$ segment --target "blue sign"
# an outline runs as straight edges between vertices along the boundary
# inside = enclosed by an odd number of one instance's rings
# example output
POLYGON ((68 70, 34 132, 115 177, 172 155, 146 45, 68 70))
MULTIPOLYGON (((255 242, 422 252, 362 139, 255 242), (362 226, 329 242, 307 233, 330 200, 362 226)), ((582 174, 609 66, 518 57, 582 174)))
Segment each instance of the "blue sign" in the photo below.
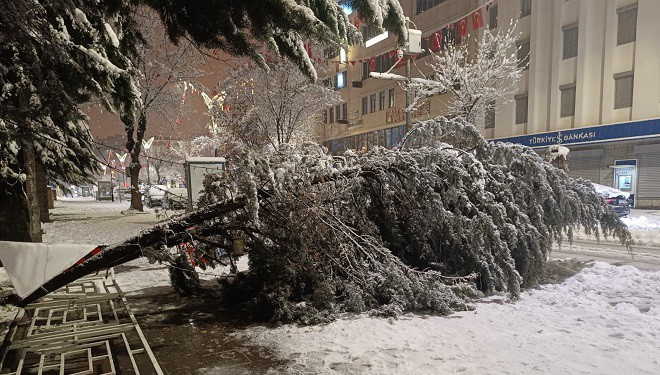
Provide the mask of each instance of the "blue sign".
POLYGON ((546 147, 558 144, 566 145, 575 144, 600 143, 621 140, 660 137, 660 119, 647 120, 617 124, 578 128, 550 132, 494 139, 490 139, 491 142, 507 142, 520 144, 534 148, 546 147))

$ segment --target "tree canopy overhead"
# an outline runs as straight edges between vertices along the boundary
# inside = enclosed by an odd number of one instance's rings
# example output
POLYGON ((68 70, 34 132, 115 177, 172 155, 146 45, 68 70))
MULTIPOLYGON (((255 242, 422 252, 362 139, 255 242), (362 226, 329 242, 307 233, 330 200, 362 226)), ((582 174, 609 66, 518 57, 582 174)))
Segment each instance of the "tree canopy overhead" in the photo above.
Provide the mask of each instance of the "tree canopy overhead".
MULTIPOLYGON (((258 52, 268 48, 290 59, 310 78, 316 78, 313 66, 304 47, 304 40, 324 45, 341 45, 358 43, 362 39, 336 0, 257 0, 253 1, 115 0, 15 0, 5 3, 0 19, 0 178, 11 182, 24 178, 18 157, 19 151, 26 145, 34 146, 38 156, 46 165, 51 177, 74 183, 89 181, 97 167, 86 117, 77 107, 95 98, 125 119, 136 116, 135 109, 140 107, 140 89, 136 71, 130 59, 136 52, 136 46, 143 42, 130 11, 134 6, 147 5, 157 11, 171 39, 177 41, 187 38, 201 48, 220 49, 236 55, 250 57, 265 67, 264 57, 258 52)), ((369 23, 385 27, 396 34, 400 42, 404 42, 404 14, 397 0, 352 0, 350 5, 369 23)))
POLYGON ((324 46, 343 46, 361 43, 361 36, 343 11, 341 3, 349 4, 367 22, 390 30, 397 36, 400 44, 405 44, 405 17, 398 0, 255 0, 248 1, 240 0, 217 1, 211 0, 186 1, 182 0, 139 0, 157 10, 173 42, 187 37, 205 48, 217 48, 239 56, 248 56, 266 68, 266 62, 260 52, 265 45, 284 56, 289 58, 310 78, 317 79, 313 65, 309 59, 304 45, 305 41, 310 40, 324 46))

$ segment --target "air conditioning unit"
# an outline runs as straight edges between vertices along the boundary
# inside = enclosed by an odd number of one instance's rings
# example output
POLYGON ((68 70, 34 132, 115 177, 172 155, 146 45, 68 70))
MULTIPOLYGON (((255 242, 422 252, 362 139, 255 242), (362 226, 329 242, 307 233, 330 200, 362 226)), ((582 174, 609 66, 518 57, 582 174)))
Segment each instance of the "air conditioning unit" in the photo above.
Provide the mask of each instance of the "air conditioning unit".
POLYGON ((355 88, 362 88, 363 86, 363 85, 362 81, 352 81, 352 87, 355 88))

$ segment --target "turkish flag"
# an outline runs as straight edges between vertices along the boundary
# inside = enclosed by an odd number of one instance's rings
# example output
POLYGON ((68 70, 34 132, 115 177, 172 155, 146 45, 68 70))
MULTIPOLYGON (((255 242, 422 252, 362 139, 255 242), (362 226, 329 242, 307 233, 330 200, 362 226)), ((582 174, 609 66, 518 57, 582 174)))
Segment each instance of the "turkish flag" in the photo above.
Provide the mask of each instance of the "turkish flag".
POLYGON ((370 71, 372 72, 376 71, 376 61, 375 57, 371 57, 370 60, 370 71))
POLYGON ((469 18, 465 17, 464 18, 459 21, 458 20, 458 25, 457 36, 460 37, 464 36, 465 35, 468 33, 468 19, 469 18))
POLYGON ((435 33, 431 34, 431 50, 434 52, 441 50, 442 44, 442 29, 435 31, 435 33))
POLYGON ((471 14, 472 21, 472 26, 473 30, 476 30, 484 26, 483 16, 481 7, 471 14))

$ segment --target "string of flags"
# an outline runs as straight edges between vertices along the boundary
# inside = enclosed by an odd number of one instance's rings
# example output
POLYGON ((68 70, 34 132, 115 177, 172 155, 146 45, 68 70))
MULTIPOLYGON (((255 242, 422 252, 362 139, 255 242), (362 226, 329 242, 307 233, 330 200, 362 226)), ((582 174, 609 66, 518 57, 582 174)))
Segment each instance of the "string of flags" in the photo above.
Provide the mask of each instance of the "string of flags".
MULTIPOLYGON (((460 38, 478 30, 485 26, 484 15, 488 13, 494 2, 493 0, 488 0, 486 3, 462 18, 436 30, 422 37, 422 47, 433 52, 444 50, 446 44, 454 42, 456 38, 460 38)), ((378 59, 382 62, 389 61, 394 65, 399 63, 397 56, 397 50, 394 49, 377 55, 371 56, 356 60, 338 61, 327 61, 336 64, 338 72, 340 65, 348 65, 355 66, 355 64, 369 63, 369 71, 376 71, 378 59)), ((357 28, 365 22, 361 17, 355 17, 354 24, 357 28)), ((317 57, 314 61, 319 63, 321 59, 317 57)), ((415 55, 410 57, 415 60, 415 55)))

